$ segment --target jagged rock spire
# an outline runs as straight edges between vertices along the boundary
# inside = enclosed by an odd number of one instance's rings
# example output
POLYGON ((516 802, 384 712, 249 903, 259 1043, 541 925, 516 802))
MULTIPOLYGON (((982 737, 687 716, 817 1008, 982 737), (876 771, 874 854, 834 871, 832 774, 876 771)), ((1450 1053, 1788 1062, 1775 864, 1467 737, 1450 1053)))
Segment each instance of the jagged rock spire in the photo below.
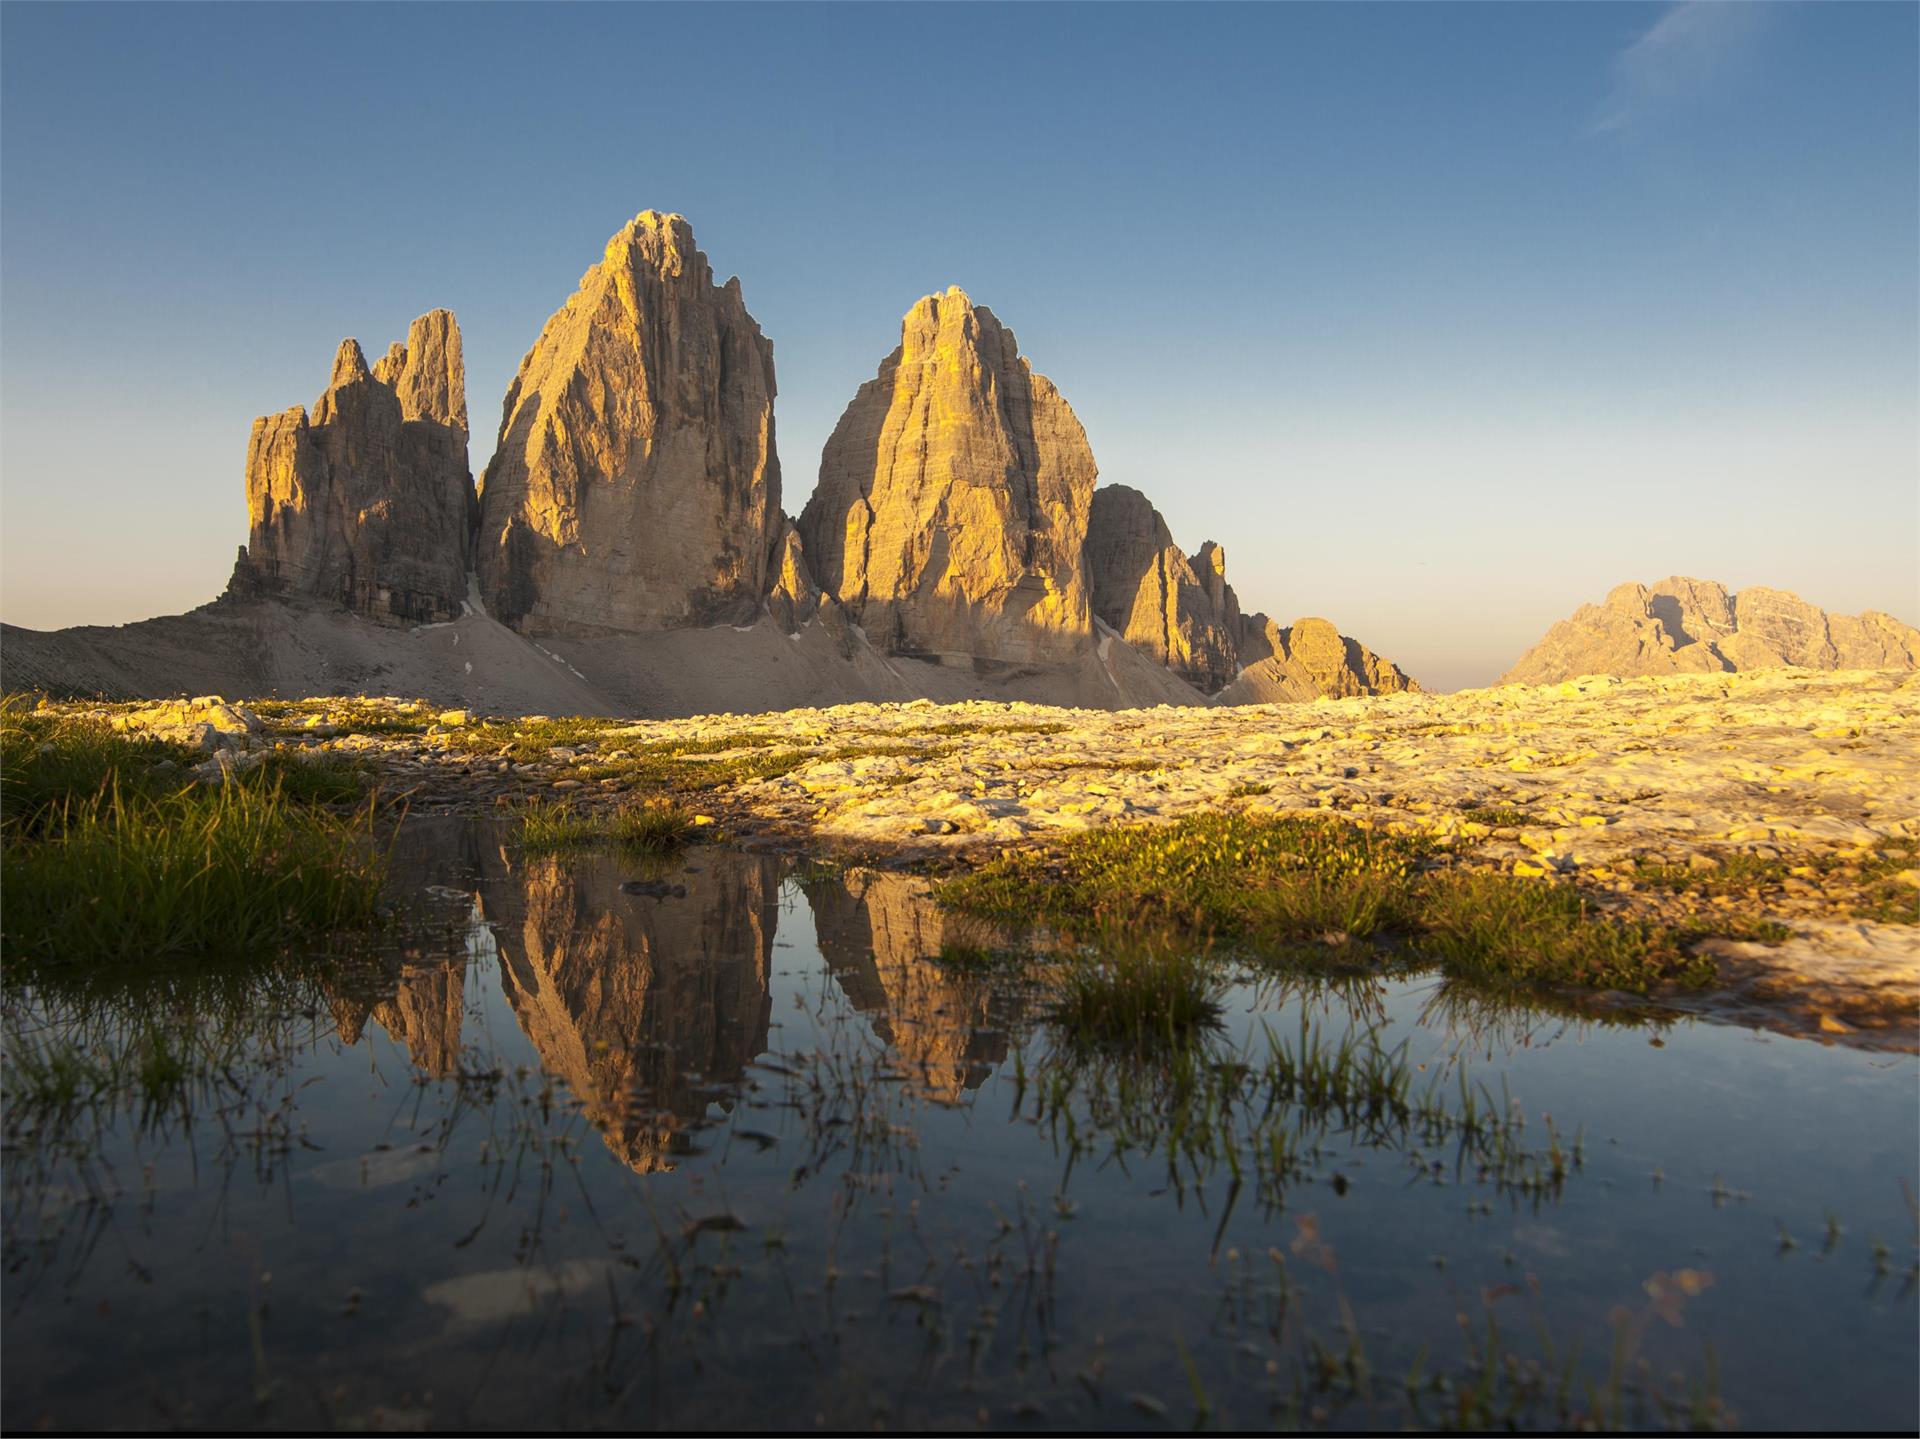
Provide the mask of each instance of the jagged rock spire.
POLYGON ((781 527, 780 474, 774 438, 772 347, 745 308, 737 278, 718 287, 684 217, 645 211, 618 232, 528 352, 506 397, 498 445, 483 484, 477 566, 491 613, 528 632, 646 631, 686 624, 751 620, 765 599, 770 557, 781 527))
POLYGON ((457 327, 450 312, 436 311, 413 322, 416 360, 396 344, 372 371, 357 340, 347 339, 338 347, 326 392, 316 401, 311 420, 303 406, 255 420, 249 443, 245 477, 250 531, 229 587, 231 594, 297 596, 331 601, 379 620, 408 622, 457 617, 465 593, 474 501, 466 453, 464 384, 457 327), (419 368, 411 402, 399 394, 419 368))
POLYGON ((1097 470, 1084 431, 1060 392, 1019 355, 1014 335, 955 286, 919 301, 904 317, 900 344, 854 397, 824 449, 819 482, 798 523, 813 576, 884 649, 1025 663, 1056 659, 1090 642, 1092 621, 1081 553, 1097 470))

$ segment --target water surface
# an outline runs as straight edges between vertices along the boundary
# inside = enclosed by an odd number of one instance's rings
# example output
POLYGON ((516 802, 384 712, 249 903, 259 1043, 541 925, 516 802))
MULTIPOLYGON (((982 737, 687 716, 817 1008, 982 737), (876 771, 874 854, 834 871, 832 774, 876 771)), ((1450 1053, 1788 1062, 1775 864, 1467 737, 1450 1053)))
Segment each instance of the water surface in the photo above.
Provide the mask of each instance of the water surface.
POLYGON ((1146 1427, 1296 1423, 1369 1428, 1507 1413, 1538 1423, 1591 1412, 1646 1423, 1700 1417, 1747 1427, 1915 1427, 1917 1062, 1696 1022, 1592 1024, 1419 980, 1324 982, 1238 974, 1220 1033, 1184 1069, 1077 1049, 1049 1026, 1044 982, 938 962, 959 930, 907 875, 823 872, 774 857, 707 849, 661 871, 612 855, 528 858, 486 825, 427 823, 407 833, 395 884, 418 912, 405 936, 295 977, 104 976, 7 990, 8 1102, 4 1202, 6 1427, 1146 1427), (1349 1036, 1380 1065, 1405 1064, 1407 1112, 1300 1084, 1281 1097, 1248 1079, 1285 1053, 1330 1056, 1349 1036))

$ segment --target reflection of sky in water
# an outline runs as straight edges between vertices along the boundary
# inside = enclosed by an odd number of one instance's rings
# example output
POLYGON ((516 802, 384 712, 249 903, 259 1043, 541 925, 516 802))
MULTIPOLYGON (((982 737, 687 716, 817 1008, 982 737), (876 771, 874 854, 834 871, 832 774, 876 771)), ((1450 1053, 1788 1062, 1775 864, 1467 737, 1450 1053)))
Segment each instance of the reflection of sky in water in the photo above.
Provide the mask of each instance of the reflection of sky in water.
MULTIPOLYGON (((271 1423, 318 1423, 384 1406, 443 1425, 716 1424, 824 1415, 835 1425, 888 1422, 1148 1423, 1123 1394, 1153 1394, 1179 1419, 1189 1391, 1183 1347, 1220 1415, 1265 1424, 1279 1253, 1293 1287, 1286 1323, 1333 1335, 1344 1300, 1381 1372, 1459 1361, 1462 1313, 1524 1339, 1538 1318, 1602 1368, 1615 1307, 1641 1315, 1654 1369, 1703 1372, 1709 1347, 1742 1422, 1912 1426, 1916 1304, 1901 1288, 1914 1248, 1915 1062, 1699 1023, 1612 1028, 1468 1004, 1426 978, 1370 986, 1387 1040, 1447 1086, 1459 1069, 1519 1104, 1529 1146, 1580 1135, 1585 1161, 1557 1197, 1539 1201, 1333 1136, 1273 1212, 1221 1168, 1182 1189, 1159 1154, 1067 1153, 1015 1076, 1044 1058, 1030 997, 994 995, 931 964, 942 921, 904 877, 783 880, 778 861, 707 853, 692 858, 682 899, 623 895, 619 863, 530 864, 483 838, 414 857, 441 896, 439 950, 390 963, 357 1044, 319 1043, 227 1115, 133 1141, 124 1122, 84 1167, 55 1168, 37 1190, 9 1157, 6 1423, 150 1422, 156 1412, 250 1426, 263 1383, 271 1423), (1098 1406, 1080 1377, 1096 1360, 1112 1378, 1098 1406), (415 1069, 421 1057, 458 1056, 444 1078, 415 1069), (245 1136, 284 1135, 265 1157, 245 1136), (119 1188, 110 1207, 75 1197, 119 1188), (1829 1213, 1842 1237, 1823 1255, 1829 1213)), ((1298 1034, 1301 1008, 1342 1029, 1355 996, 1236 988, 1226 1037, 1246 1052, 1298 1034)))

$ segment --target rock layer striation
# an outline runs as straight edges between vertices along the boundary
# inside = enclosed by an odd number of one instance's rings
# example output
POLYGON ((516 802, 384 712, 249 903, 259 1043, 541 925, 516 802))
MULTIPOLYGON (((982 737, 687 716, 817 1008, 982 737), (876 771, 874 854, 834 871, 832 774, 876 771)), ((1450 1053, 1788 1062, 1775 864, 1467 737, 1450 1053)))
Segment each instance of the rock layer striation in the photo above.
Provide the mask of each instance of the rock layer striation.
POLYGON ((860 388, 824 447, 818 485, 799 519, 799 531, 815 579, 886 652, 1023 664, 1056 661, 1087 647, 1093 631, 1082 553, 1097 470, 1084 430, 1057 388, 1019 355, 1013 332, 957 288, 921 299, 904 317, 900 344, 860 388))
POLYGON ((456 617, 466 592, 475 503, 468 463, 464 369, 459 330, 451 312, 438 309, 413 321, 407 344, 393 344, 376 369, 369 369, 357 340, 341 342, 328 386, 311 413, 299 406, 254 421, 245 465, 250 538, 237 559, 229 594, 302 596, 330 601, 375 619, 396 622, 440 621, 456 617))
POLYGON ((497 451, 485 474, 481 495, 477 570, 490 612, 525 633, 558 634, 653 631, 682 625, 752 620, 767 592, 770 560, 783 523, 773 413, 775 386, 772 347, 744 305, 737 278, 718 286, 685 218, 646 210, 618 232, 523 360, 505 400, 497 451))

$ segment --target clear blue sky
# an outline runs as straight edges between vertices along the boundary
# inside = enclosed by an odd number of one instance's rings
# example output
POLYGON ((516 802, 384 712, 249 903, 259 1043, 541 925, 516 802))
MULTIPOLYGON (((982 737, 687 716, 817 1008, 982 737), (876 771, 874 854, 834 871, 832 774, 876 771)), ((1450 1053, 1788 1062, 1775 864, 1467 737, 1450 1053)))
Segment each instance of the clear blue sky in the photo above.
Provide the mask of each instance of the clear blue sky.
POLYGON ((1218 538, 1244 603, 1282 618, 1318 612, 1442 689, 1490 680, 1553 620, 1621 580, 1679 573, 1791 588, 1832 609, 1880 608, 1920 621, 1920 10, 1913 5, 923 6, 7 6, 0 13, 0 616, 34 626, 130 620, 212 598, 246 534, 241 475, 250 419, 318 395, 342 334, 377 352, 430 306, 454 308, 466 338, 476 471, 490 454, 500 399, 520 357, 616 228, 642 208, 680 210, 775 343, 787 509, 805 502, 826 434, 918 295, 958 282, 1000 315, 1086 423, 1104 478, 1151 494, 1188 550, 1218 538))

